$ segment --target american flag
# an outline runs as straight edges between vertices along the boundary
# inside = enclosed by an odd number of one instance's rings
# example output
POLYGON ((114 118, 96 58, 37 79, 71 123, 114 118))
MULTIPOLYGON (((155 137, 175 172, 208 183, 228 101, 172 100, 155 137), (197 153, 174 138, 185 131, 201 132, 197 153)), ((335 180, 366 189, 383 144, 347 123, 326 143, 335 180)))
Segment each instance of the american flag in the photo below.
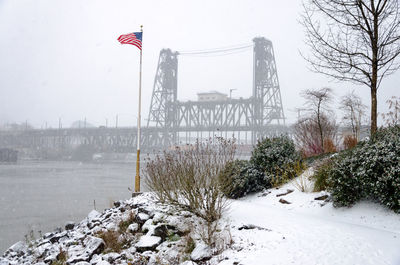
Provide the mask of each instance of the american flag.
POLYGON ((142 48, 142 32, 134 32, 132 33, 126 34, 119 36, 118 41, 122 44, 129 44, 133 45, 137 47, 141 50, 142 48))

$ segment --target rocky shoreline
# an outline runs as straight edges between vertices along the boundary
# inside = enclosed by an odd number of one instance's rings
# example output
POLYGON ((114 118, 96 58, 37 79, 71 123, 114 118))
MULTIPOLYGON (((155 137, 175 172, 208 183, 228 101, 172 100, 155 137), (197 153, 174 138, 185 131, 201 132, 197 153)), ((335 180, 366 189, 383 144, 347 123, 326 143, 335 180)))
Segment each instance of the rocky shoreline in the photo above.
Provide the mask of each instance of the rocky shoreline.
POLYGON ((146 193, 128 200, 115 202, 113 208, 107 209, 100 213, 94 210, 83 220, 79 224, 67 223, 64 230, 60 228, 55 231, 45 234, 40 238, 30 242, 20 241, 9 248, 0 259, 0 265, 9 265, 48 264, 52 265, 75 264, 79 265, 138 264, 204 264, 221 252, 228 243, 232 240, 228 229, 221 227, 218 231, 216 237, 221 242, 216 242, 215 247, 211 249, 204 241, 204 226, 201 219, 186 211, 178 211, 173 207, 158 203, 152 193, 146 193))

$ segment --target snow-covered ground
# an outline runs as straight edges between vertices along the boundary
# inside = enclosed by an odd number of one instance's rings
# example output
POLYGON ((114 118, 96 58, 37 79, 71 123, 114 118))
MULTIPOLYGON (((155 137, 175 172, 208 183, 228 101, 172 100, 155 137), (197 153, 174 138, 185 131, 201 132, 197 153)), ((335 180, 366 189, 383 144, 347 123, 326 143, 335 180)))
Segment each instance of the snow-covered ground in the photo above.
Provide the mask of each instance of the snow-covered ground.
POLYGON ((379 205, 369 202, 361 202, 350 208, 334 208, 331 202, 318 201, 313 199, 325 193, 304 193, 297 190, 290 182, 279 189, 272 189, 269 193, 251 195, 240 200, 233 200, 227 215, 231 222, 231 231, 234 242, 232 249, 226 250, 223 254, 227 259, 221 262, 221 265, 237 263, 245 265, 270 264, 364 264, 400 264, 400 215, 392 212, 379 205), (260 227, 253 229, 237 229, 248 224, 260 227), (284 193, 289 189, 295 190, 288 195, 277 197, 276 195, 284 193), (282 198, 292 204, 283 204, 278 201, 282 198))

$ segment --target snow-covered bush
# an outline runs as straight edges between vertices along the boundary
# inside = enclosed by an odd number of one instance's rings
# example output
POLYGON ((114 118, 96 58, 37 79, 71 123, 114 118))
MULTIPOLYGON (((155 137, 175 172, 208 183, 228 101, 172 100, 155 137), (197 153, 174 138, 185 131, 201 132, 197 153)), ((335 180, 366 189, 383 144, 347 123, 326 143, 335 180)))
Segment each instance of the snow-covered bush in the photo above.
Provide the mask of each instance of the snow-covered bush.
POLYGON ((296 152, 294 143, 289 137, 285 136, 279 136, 281 137, 267 138, 263 139, 258 142, 254 149, 250 160, 252 164, 256 165, 260 170, 264 172, 273 173, 277 168, 281 168, 285 165, 293 162, 299 160, 300 155, 296 152))
POLYGON ((375 200, 395 211, 400 213, 400 125, 379 130, 371 140, 359 143, 356 147, 341 154, 334 159, 332 168, 329 173, 329 177, 332 184, 331 191, 335 206, 350 206, 362 198, 375 200))
POLYGON ((223 193, 228 197, 234 199, 242 197, 248 194, 248 193, 260 191, 271 186, 270 179, 266 179, 265 175, 260 171, 252 164, 248 161, 242 160, 235 160, 235 161, 228 163, 223 171, 219 175, 220 186, 223 193))
POLYGON ((219 180, 221 189, 226 196, 230 198, 237 198, 242 197, 252 192, 257 192, 273 186, 278 186, 284 183, 298 175, 304 169, 304 165, 299 161, 300 155, 296 152, 294 142, 286 136, 279 136, 281 137, 267 138, 259 141, 253 151, 250 161, 237 160, 229 163, 219 176, 219 180))
POLYGON ((299 163, 300 157, 299 153, 295 149, 294 143, 288 136, 279 136, 281 137, 266 138, 258 142, 252 153, 250 161, 255 167, 266 175, 266 179, 270 179, 273 186, 278 186, 286 182, 294 177, 298 174, 297 166, 299 163))

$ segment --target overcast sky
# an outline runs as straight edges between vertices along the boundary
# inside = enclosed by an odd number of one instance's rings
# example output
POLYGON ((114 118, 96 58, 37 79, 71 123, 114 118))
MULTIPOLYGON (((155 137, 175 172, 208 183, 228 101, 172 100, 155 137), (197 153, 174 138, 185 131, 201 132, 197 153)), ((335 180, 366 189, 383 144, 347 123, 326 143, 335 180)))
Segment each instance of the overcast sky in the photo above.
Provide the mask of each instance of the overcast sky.
MULTIPOLYGON (((50 126, 57 127, 60 116, 64 127, 69 126, 73 121, 85 119, 96 125, 115 124, 115 115, 119 115, 120 125, 136 125, 139 63, 139 49, 130 45, 120 45, 117 40, 118 35, 140 30, 140 25, 144 24, 143 45, 143 119, 147 118, 159 52, 163 47, 178 51, 204 49, 250 43, 255 36, 263 36, 273 41, 285 115, 291 124, 296 118, 295 108, 300 107, 303 101, 299 95, 301 90, 328 86, 334 89, 337 103, 341 96, 354 89, 368 106, 370 101, 369 88, 345 83, 333 82, 326 77, 309 72, 306 63, 299 54, 299 50, 307 52, 303 39, 303 30, 298 21, 301 8, 301 0, 254 0, 250 1, 216 0, 191 1, 187 0, 134 1, 88 0, 0 0, 0 124, 27 121, 36 127, 42 127, 46 122, 50 126)), ((178 100, 195 100, 198 92, 215 90, 228 94, 230 89, 236 89, 232 97, 249 97, 252 89, 252 50, 228 56, 210 57, 179 57, 178 79, 178 100)), ((386 112, 385 101, 391 96, 400 94, 397 85, 400 81, 400 71, 385 80, 378 92, 379 112, 386 112)))

